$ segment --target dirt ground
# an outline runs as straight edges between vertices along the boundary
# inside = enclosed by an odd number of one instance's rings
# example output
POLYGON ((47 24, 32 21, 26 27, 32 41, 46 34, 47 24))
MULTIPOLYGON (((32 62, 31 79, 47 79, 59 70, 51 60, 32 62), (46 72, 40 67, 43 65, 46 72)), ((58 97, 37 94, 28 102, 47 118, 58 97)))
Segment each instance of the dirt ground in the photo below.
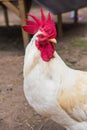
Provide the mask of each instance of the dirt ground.
MULTIPOLYGON (((64 129, 54 122, 50 120, 48 120, 48 121, 36 113, 28 104, 25 98, 23 91, 23 78, 22 73, 24 54, 23 43, 22 39, 21 30, 20 26, 15 25, 17 26, 12 26, 8 27, 4 26, 0 26, 0 130, 64 130, 64 129)), ((73 21, 69 18, 69 13, 63 15, 63 36, 61 39, 57 38, 58 40, 58 44, 56 45, 56 49, 59 54, 66 63, 66 64, 72 68, 76 69, 87 70, 87 8, 86 8, 79 10, 79 14, 80 14, 84 17, 82 21, 77 25, 73 25, 73 21)), ((11 17, 10 24, 11 25, 20 24, 20 19, 13 15, 10 14, 13 13, 9 11, 9 17, 11 17)), ((3 18, 2 11, 0 11, 0 25, 4 25, 3 18)), ((33 9, 32 8, 31 12, 35 12, 37 10, 33 9)), ((54 18, 55 18, 56 21, 56 15, 54 18)))

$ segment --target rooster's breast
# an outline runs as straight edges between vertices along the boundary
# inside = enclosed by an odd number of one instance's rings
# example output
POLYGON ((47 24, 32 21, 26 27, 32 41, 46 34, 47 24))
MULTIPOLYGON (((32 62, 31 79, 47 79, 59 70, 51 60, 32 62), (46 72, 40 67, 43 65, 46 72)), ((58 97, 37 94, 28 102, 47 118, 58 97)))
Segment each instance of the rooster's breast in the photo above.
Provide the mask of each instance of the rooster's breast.
POLYGON ((54 102, 56 98, 56 90, 57 88, 54 81, 47 76, 47 74, 40 69, 38 65, 24 80, 24 90, 25 96, 29 103, 38 113, 42 115, 46 115, 47 116, 49 112, 50 114, 50 108, 51 110, 54 105, 54 102))

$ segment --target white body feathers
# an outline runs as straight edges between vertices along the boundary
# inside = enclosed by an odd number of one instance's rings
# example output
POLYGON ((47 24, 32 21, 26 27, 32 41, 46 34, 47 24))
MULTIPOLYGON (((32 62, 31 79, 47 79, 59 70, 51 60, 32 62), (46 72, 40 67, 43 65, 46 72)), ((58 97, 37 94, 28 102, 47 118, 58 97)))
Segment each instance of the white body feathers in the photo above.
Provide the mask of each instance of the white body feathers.
POLYGON ((43 61, 41 58, 39 50, 36 48, 35 43, 37 37, 35 36, 38 34, 36 34, 28 45, 26 49, 24 64, 24 71, 23 69, 24 75, 24 92, 27 99, 29 103, 37 112, 38 113, 51 119, 55 121, 59 124, 64 127, 68 130, 87 130, 87 72, 84 72, 71 69, 65 65, 65 64, 62 60, 57 54, 58 53, 54 52, 54 58, 53 58, 48 62, 43 61))

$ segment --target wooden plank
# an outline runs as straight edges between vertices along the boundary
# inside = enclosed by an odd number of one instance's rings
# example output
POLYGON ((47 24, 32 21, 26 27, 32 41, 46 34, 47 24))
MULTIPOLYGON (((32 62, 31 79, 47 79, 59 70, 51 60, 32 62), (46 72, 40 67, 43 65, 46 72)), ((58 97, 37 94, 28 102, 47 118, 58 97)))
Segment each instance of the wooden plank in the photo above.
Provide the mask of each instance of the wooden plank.
MULTIPOLYGON (((20 16, 19 10, 10 2, 8 1, 2 1, 2 4, 6 6, 6 7, 10 9, 19 16, 20 16)), ((21 1, 23 0, 19 0, 21 1)))

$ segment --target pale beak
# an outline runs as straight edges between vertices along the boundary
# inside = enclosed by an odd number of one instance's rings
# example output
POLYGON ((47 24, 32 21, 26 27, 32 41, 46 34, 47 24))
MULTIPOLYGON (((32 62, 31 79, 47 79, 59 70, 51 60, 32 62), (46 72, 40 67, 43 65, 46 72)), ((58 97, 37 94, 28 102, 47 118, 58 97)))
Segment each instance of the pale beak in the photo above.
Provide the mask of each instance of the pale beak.
POLYGON ((57 42, 58 41, 54 38, 50 39, 49 41, 56 44, 57 42))

